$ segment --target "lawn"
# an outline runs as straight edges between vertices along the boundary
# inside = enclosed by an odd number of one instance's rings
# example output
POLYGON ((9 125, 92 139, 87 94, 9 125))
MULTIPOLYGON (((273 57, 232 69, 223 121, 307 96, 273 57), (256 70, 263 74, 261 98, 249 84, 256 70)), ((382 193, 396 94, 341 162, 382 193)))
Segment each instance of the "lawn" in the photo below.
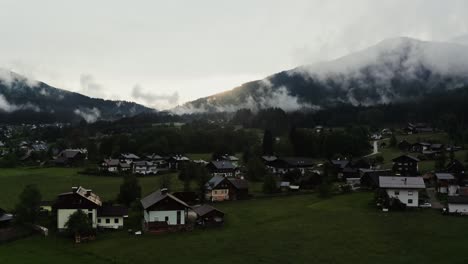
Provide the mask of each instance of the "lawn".
MULTIPOLYGON (((84 187, 93 189, 93 191, 100 195, 103 200, 110 200, 115 199, 119 191, 119 187, 122 182, 122 177, 100 176, 91 176, 78 174, 79 168, 15 168, 13 169, 0 169, 0 185, 1 189, 0 200, 0 208, 12 209, 16 203, 20 193, 27 184, 36 184, 40 190, 44 200, 52 200, 60 193, 70 191, 72 186, 82 185, 84 187)), ((158 188, 161 177, 159 175, 155 176, 140 177, 139 180, 142 187, 143 194, 147 194, 158 188)), ((182 184, 177 178, 177 174, 170 174, 172 178, 173 189, 182 189, 182 184)))
POLYGON ((53 237, 48 238, 35 237, 0 246, 0 263, 190 263, 439 263, 467 263, 468 257, 464 252, 468 234, 468 222, 466 218, 443 216, 433 209, 399 212, 382 213, 368 204, 374 196, 370 193, 356 193, 323 200, 313 195, 307 195, 226 203, 216 205, 227 214, 227 223, 224 228, 213 230, 200 230, 188 233, 171 234, 156 236, 146 235, 139 237, 131 236, 123 232, 100 234, 97 241, 87 244, 73 245, 71 241, 53 237))
MULTIPOLYGON (((420 134, 407 135, 405 134, 396 135, 398 142, 405 140, 411 143, 421 142, 425 141, 436 142, 440 142, 447 145, 450 141, 446 133, 424 133, 420 134)), ((405 153, 401 151, 397 148, 392 148, 388 146, 383 148, 379 148, 380 155, 384 158, 384 162, 383 167, 386 168, 391 169, 392 165, 392 159, 397 157, 405 153)), ((420 172, 424 173, 435 170, 435 161, 433 160, 420 161, 419 166, 420 172)), ((467 151, 465 150, 455 152, 455 158, 463 162, 466 160, 467 151)), ((386 139, 380 142, 384 142, 388 145, 390 140, 386 139)), ((420 154, 418 153, 408 153, 416 157, 420 154)))

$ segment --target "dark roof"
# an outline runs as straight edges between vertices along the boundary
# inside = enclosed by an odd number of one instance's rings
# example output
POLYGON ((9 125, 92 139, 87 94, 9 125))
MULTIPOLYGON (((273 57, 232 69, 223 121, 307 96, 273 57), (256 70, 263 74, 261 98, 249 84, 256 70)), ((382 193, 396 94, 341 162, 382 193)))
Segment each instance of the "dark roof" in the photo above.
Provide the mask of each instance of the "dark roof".
POLYGON ((118 159, 107 159, 103 161, 105 162, 104 163, 108 166, 118 166, 120 162, 118 159))
POLYGON ((404 160, 408 160, 408 159, 412 160, 416 162, 419 162, 420 160, 410 155, 401 155, 401 156, 394 158, 392 161, 396 162, 403 159, 404 160))
POLYGON ((207 187, 215 187, 219 184, 225 179, 226 179, 225 177, 217 175, 217 176, 212 177, 206 184, 207 187))
POLYGON ((347 160, 331 160, 332 165, 341 169, 345 168, 349 163, 351 161, 347 160))
POLYGON ((185 202, 181 200, 169 193, 165 192, 166 193, 161 192, 161 190, 158 190, 140 200, 143 207, 145 210, 150 207, 166 198, 166 197, 175 201, 181 204, 186 207, 189 207, 185 202))
POLYGON ((59 198, 64 196, 77 195, 78 195, 94 204, 101 207, 102 203, 99 196, 94 193, 89 189, 89 190, 79 186, 71 192, 70 192, 59 194, 59 198))
POLYGON ((248 189, 248 182, 246 180, 242 179, 235 179, 229 178, 228 180, 238 189, 248 189))
POLYGON ((229 161, 223 160, 225 161, 211 161, 209 165, 211 164, 213 166, 217 169, 237 169, 237 166, 231 162, 229 161))
POLYGON ((128 210, 126 207, 117 205, 104 205, 100 207, 99 207, 97 212, 98 216, 98 217, 105 216, 121 216, 119 217, 127 216, 128 214, 128 210))
POLYGON ((192 208, 195 213, 199 216, 202 217, 207 214, 213 211, 215 211, 219 212, 224 215, 225 214, 221 211, 209 205, 208 205, 205 204, 200 206, 192 208))
POLYGON ((65 150, 60 153, 60 156, 67 158, 73 158, 79 154, 84 154, 83 150, 77 149, 67 149, 65 150))
POLYGON ((447 173, 435 173, 435 177, 439 180, 454 180, 455 178, 453 174, 447 173))
POLYGON ((455 204, 468 204, 468 196, 449 196, 447 197, 447 201, 450 205, 450 203, 455 204))
POLYGON ((233 178, 226 178, 222 176, 214 176, 206 183, 207 188, 214 188, 218 185, 224 180, 226 179, 237 189, 248 189, 248 183, 246 180, 233 178))

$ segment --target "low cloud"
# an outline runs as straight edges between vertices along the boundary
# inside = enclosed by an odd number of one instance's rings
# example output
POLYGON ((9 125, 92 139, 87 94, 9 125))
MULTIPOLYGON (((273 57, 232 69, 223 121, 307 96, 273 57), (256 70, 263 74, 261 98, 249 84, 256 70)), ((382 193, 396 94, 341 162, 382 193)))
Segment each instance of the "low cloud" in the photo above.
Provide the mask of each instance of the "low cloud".
POLYGON ((80 92, 91 97, 103 98, 104 96, 104 89, 102 85, 98 83, 93 75, 89 74, 81 74, 80 79, 80 84, 81 88, 80 92))
POLYGON ((77 115, 83 118, 86 122, 90 123, 94 123, 95 122, 100 118, 101 114, 98 108, 83 108, 81 109, 75 109, 74 112, 77 115))
POLYGON ((137 84, 133 87, 131 95, 133 99, 141 101, 151 106, 157 107, 160 103, 166 104, 172 106, 177 105, 179 101, 179 96, 178 92, 175 92, 171 94, 157 94, 146 91, 145 92, 141 86, 137 84))
POLYGON ((0 94, 0 111, 8 112, 9 113, 14 112, 20 110, 31 110, 36 112, 40 112, 40 108, 37 106, 31 103, 21 104, 15 104, 8 102, 8 101, 4 96, 0 94))
POLYGON ((38 81, 35 80, 31 73, 27 74, 18 74, 10 70, 0 68, 0 82, 7 86, 7 87, 11 88, 13 84, 17 81, 26 83, 27 86, 31 87, 35 87, 38 85, 38 81))
POLYGON ((192 103, 188 103, 181 106, 178 106, 171 110, 174 114, 191 114, 215 111, 216 112, 234 112, 241 109, 249 109, 256 112, 262 109, 273 108, 280 108, 287 112, 290 112, 302 109, 307 109, 318 110, 320 107, 307 103, 301 102, 298 97, 290 95, 288 89, 284 86, 274 89, 272 83, 267 79, 261 80, 260 87, 254 92, 256 93, 248 96, 240 102, 233 104, 224 104, 215 97, 210 97, 203 103, 199 106, 196 106, 192 103))

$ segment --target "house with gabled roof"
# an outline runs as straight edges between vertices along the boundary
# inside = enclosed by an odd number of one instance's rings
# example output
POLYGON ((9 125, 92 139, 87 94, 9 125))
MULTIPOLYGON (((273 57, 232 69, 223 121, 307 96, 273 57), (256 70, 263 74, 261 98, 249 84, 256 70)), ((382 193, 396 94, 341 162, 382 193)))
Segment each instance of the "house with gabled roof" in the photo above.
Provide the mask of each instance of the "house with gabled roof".
POLYGON ((62 166, 73 166, 82 164, 87 158, 87 150, 85 149, 66 149, 59 153, 57 157, 54 160, 55 165, 62 166))
POLYGON ((282 174, 284 174, 290 171, 297 170, 299 170, 303 175, 306 170, 314 169, 315 163, 313 159, 300 157, 279 157, 273 161, 269 162, 268 167, 273 173, 282 174))
POLYGON ((213 176, 205 185, 205 189, 206 191, 205 196, 206 200, 213 201, 237 200, 244 199, 248 199, 248 182, 243 179, 229 178, 221 176, 213 176))
POLYGON ((72 192, 63 193, 58 196, 52 208, 57 211, 57 228, 61 231, 66 229, 66 224, 70 216, 74 213, 80 210, 87 214, 92 224, 92 228, 113 228, 111 229, 123 228, 124 220, 128 215, 128 211, 125 207, 110 205, 103 205, 100 197, 89 189, 80 186, 78 187, 72 187, 72 192))
POLYGON ((379 176, 379 188, 385 191, 389 198, 393 198, 397 199, 408 207, 419 207, 419 192, 426 188, 424 181, 422 177, 409 177, 387 176, 379 176))
POLYGON ((419 159, 414 157, 410 155, 402 155, 398 157, 397 157, 392 160, 393 164, 392 169, 396 174, 403 176, 411 176, 418 175, 419 168, 418 167, 419 159))
POLYGON ((206 167, 210 173, 214 176, 234 177, 238 175, 240 171, 239 167, 234 163, 230 161, 220 160, 222 161, 212 161, 206 165, 206 167))
POLYGON ((153 231, 184 228, 188 223, 188 212, 190 208, 188 204, 169 193, 167 189, 161 189, 150 194, 142 199, 141 200, 141 204, 143 208, 144 222, 146 230, 153 231))
POLYGON ((59 195, 54 206, 57 211, 57 227, 59 230, 63 230, 66 228, 66 224, 70 216, 77 211, 81 210, 87 214, 92 223, 93 228, 97 228, 97 210, 102 204, 100 197, 93 193, 91 189, 86 189, 80 186, 81 187, 72 187, 72 192, 63 193, 59 195))
POLYGON ((166 161, 168 164, 169 169, 175 170, 180 169, 180 167, 189 162, 190 162, 190 159, 188 157, 181 155, 174 155, 167 158, 166 161))

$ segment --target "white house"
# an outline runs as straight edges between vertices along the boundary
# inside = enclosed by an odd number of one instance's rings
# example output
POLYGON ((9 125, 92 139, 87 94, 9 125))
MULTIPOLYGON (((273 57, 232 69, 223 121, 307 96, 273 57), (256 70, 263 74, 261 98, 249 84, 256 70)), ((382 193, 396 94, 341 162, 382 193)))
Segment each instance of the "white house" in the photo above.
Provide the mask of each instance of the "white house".
POLYGON ((95 194, 90 190, 84 188, 80 186, 81 187, 72 187, 72 192, 63 193, 58 196, 55 206, 57 210, 57 227, 60 231, 66 229, 66 224, 70 216, 77 211, 81 210, 87 214, 92 223, 93 228, 97 228, 97 210, 102 204, 100 197, 95 194))
POLYGON ((99 207, 97 213, 98 213, 97 218, 97 225, 99 228, 120 229, 124 228, 124 219, 128 217, 128 210, 126 207, 120 206, 106 205, 102 205, 104 206, 99 207))
POLYGON ((138 174, 144 175, 157 174, 158 171, 157 166, 155 163, 148 161, 138 161, 133 163, 133 173, 138 174))
POLYGON ((72 187, 72 192, 63 193, 59 195, 55 204, 55 207, 57 211, 57 227, 60 231, 66 229, 66 224, 72 214, 80 210, 87 214, 92 224, 92 228, 122 228, 124 223, 124 218, 128 217, 128 212, 126 208, 119 206, 103 205, 99 196, 94 193, 90 189, 86 189, 80 186, 81 187, 72 187))
POLYGON ((450 196, 447 198, 447 202, 448 208, 449 213, 457 213, 461 214, 468 215, 468 196, 450 196))
POLYGON ((167 192, 167 189, 162 189, 152 193, 141 200, 144 211, 144 222, 147 230, 154 230, 162 228, 175 227, 182 227, 186 225, 188 212, 190 208, 186 203, 167 192))
POLYGON ((419 207, 419 191, 426 189, 424 181, 422 177, 408 177, 386 176, 379 176, 379 187, 385 190, 389 198, 397 198, 400 202, 404 203, 408 207, 419 207))

